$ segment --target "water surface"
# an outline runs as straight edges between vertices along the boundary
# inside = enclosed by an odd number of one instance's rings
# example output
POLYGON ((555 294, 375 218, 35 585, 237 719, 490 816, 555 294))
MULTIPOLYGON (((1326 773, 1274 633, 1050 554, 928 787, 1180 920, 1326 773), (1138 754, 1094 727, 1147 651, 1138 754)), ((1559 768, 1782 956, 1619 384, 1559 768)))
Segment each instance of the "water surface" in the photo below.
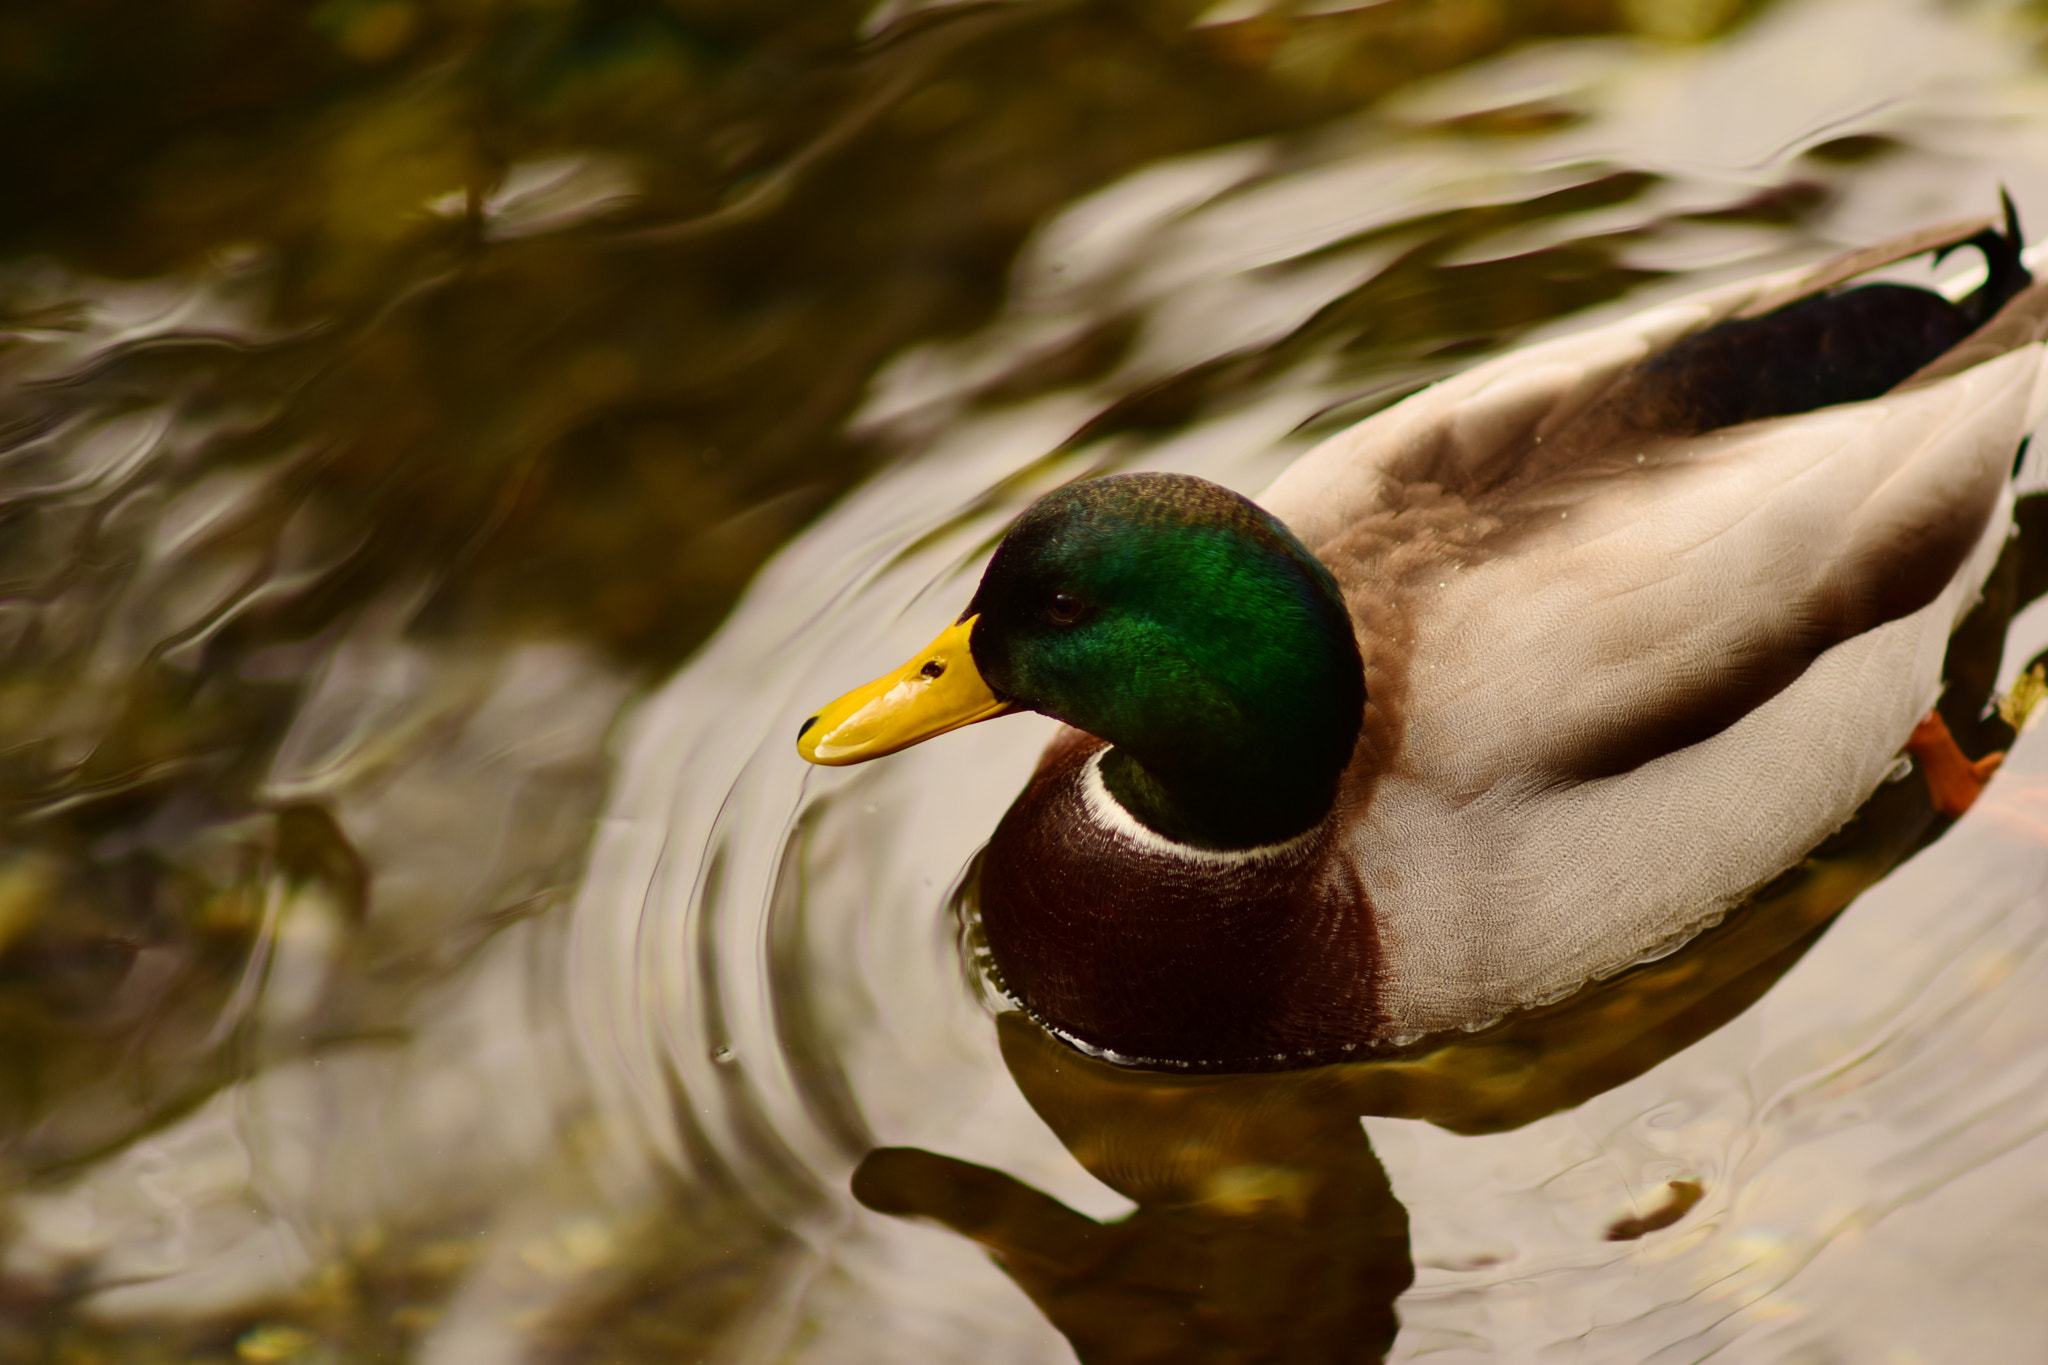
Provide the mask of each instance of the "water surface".
MULTIPOLYGON (((1261 1330, 1312 1335, 1334 1358, 1412 1360, 2026 1360, 2042 1355, 2042 901, 2048 753, 2031 734, 1972 816, 1854 905, 1753 1006, 1687 1049, 1585 1101, 1467 1132, 1299 1086, 1160 1097, 1173 1133, 1266 1113, 1195 1175, 1223 1222, 1175 1224, 1165 1175, 1100 1180, 1072 1149, 1125 1083, 1052 1066, 975 976, 952 908, 963 873, 1051 729, 1014 717, 855 771, 807 770, 789 740, 814 704, 904 658, 957 612, 1003 524, 1039 492, 1094 469, 1177 468, 1254 492, 1318 438, 1482 354, 1992 204, 1999 183, 2048 224, 2048 96, 2029 10, 1894 2, 1595 7, 1050 5, 440 10, 390 1, 326 6, 303 34, 221 23, 178 73, 147 30, 85 58, 59 10, 27 12, 12 100, 74 135, 70 156, 17 149, 8 175, 45 207, 5 238, 7 663, 0 684, 9 844, 0 883, 8 1224, 1 1351, 23 1359, 1060 1361, 1073 1350, 1038 1304, 964 1236, 861 1206, 848 1182, 878 1145, 976 1163, 1155 1247, 1240 1235, 1348 1276, 1261 1330), (131 82, 125 119, 70 103, 82 71, 131 82), (1295 1197, 1277 1153, 1296 1141, 1342 1198, 1295 1197)), ((1104 1274, 1109 1311, 1040 1291, 1064 1325, 1144 1317, 1104 1274)), ((910 1164, 894 1177, 935 1208, 949 1167, 910 1164)), ((1257 1359, 1259 1336, 1217 1331, 1217 1359, 1257 1359)), ((2008 675, 2044 632, 2024 621, 2008 675)))

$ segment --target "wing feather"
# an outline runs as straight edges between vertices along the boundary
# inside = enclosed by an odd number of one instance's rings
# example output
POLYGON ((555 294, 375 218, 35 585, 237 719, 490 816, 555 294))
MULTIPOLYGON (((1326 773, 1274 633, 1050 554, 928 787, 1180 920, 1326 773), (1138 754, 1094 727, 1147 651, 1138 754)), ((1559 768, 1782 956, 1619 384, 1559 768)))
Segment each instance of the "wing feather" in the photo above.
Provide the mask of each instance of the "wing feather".
MULTIPOLYGON (((1502 529, 1473 546, 1474 565, 1435 589, 1424 578, 1393 586, 1361 559, 1353 569, 1409 602, 1406 763, 1467 794, 1510 780, 1559 783, 1612 775, 1720 732, 1785 688, 1828 648, 1931 603, 1957 573, 1992 518, 2041 363, 2039 348, 2027 348, 1932 387, 1864 404, 1716 432, 1647 458, 1641 474, 1573 481, 1493 513, 1502 529)), ((1393 642, 1373 642, 1383 658, 1393 642)))
POLYGON ((1384 478, 1470 489, 1491 484, 1517 470, 1528 453, 1591 408, 1631 367, 1682 338, 1730 318, 1755 316, 1898 260, 1966 240, 1991 222, 1984 218, 1916 232, 1819 263, 1712 289, 1585 332, 1522 348, 1452 377, 1321 443, 1284 472, 1258 499, 1313 549, 1381 506, 1384 478))

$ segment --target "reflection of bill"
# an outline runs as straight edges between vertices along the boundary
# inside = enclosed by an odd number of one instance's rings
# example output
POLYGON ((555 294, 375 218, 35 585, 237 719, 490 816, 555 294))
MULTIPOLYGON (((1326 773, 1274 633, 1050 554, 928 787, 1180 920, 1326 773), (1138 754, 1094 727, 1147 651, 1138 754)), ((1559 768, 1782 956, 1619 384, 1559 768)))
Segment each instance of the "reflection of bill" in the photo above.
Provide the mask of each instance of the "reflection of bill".
MULTIPOLYGON (((1100 1224, 1003 1172, 914 1148, 883 1148, 869 1154, 854 1177, 854 1195, 877 1212, 933 1219, 985 1247, 1087 1362, 1380 1361, 1398 1330, 1393 1301, 1413 1282, 1406 1217, 1359 1122, 1361 1115, 1422 1119, 1463 1135, 1506 1131, 1574 1106, 1638 1076, 1744 1012, 1792 967, 1850 901, 1947 827, 1922 780, 1887 782, 1840 832, 1684 949, 1589 986, 1562 1001, 1380 1061, 1275 1074, 1186 1076, 1119 1068, 1074 1052, 1016 1012, 997 1019, 1004 1059, 1023 1094, 1086 1170, 1139 1205, 1122 1221, 1100 1224)), ((2019 560, 2048 538, 2023 514, 2021 535, 1951 644, 1942 711, 1974 747, 2005 742, 1983 715, 2007 621, 2025 588, 2019 560)), ((1991 787, 1974 811, 2020 837, 2048 843, 2048 780, 2013 774, 1991 787)), ((1630 1242, 1682 1225, 1707 1192, 1701 1178, 1672 1179, 1639 1208, 1615 1208, 1605 1239, 1630 1242)), ((971 929, 978 881, 969 876, 960 907, 971 929)))

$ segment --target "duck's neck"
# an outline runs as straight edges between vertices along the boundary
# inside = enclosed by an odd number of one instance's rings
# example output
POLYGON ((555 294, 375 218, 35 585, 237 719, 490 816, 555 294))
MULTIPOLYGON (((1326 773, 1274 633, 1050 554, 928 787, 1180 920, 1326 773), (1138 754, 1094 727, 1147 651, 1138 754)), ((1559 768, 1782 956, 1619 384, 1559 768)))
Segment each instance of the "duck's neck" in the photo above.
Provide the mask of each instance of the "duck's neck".
POLYGON ((1308 832, 1329 816, 1350 748, 1303 742, 1283 729, 1280 733, 1246 734, 1236 743, 1205 746, 1203 754, 1165 753, 1142 756, 1127 744, 1114 745, 1101 757, 1100 772, 1108 795, 1140 824, 1170 841, 1204 850, 1240 850, 1279 844, 1308 832))
MULTIPOLYGON (((1221 585, 1191 574, 1173 596, 1190 603, 1187 617, 1147 656, 1126 661, 1112 698, 1097 708, 1087 728, 1111 743, 1099 769, 1108 795, 1141 824, 1169 840, 1207 850, 1239 850, 1275 844, 1304 834, 1328 817, 1360 732, 1365 702, 1362 662, 1348 611, 1332 579, 1311 554, 1289 545, 1289 552, 1234 556, 1229 577, 1221 585)), ((1168 607, 1155 605, 1154 616, 1165 618, 1168 607)))
POLYGON ((1347 615, 1318 592, 1299 594, 1292 609, 1265 611, 1251 629, 1184 630, 1167 658, 1147 660, 1129 686, 1138 704, 1101 706, 1084 727, 1110 743, 1099 764, 1106 795, 1140 824, 1168 840, 1206 850, 1242 850, 1284 842, 1316 827, 1328 816, 1360 731, 1366 697, 1360 658, 1347 615), (1160 674, 1176 680, 1177 687, 1155 681, 1160 674))

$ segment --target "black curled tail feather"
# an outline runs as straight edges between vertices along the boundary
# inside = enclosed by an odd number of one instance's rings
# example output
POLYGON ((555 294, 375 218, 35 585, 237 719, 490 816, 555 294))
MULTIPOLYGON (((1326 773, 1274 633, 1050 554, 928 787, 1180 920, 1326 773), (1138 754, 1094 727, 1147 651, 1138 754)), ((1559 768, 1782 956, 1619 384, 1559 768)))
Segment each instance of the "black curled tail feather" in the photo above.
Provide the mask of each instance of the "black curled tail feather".
POLYGON ((2020 259, 2024 243, 2015 205, 2008 191, 2001 186, 2000 196, 2004 215, 2004 233, 1991 227, 1964 241, 1943 248, 1934 254, 1937 263, 1954 250, 1966 247, 1978 249, 1985 258, 1988 273, 1984 284, 1960 301, 1958 307, 1972 328, 1983 325, 2010 300, 2033 283, 2033 278, 2020 259))

